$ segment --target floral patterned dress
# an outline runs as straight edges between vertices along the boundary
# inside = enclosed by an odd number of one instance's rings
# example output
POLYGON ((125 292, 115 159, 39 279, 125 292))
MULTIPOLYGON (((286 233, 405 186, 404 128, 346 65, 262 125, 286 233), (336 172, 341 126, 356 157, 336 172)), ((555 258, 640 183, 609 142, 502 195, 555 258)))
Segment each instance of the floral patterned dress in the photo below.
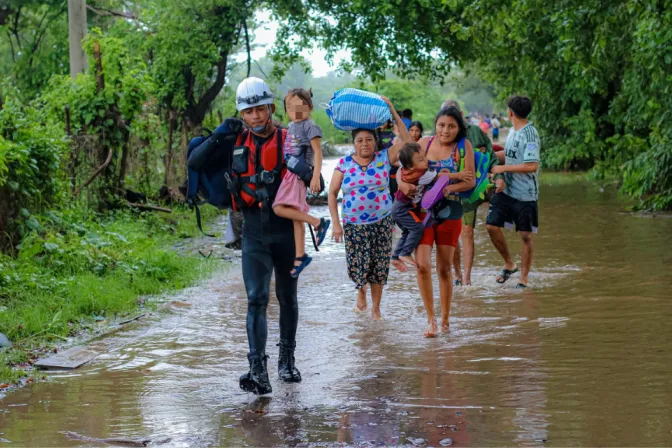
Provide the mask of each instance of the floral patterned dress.
POLYGON ((392 247, 392 234, 393 222, 391 216, 392 199, 389 189, 390 164, 387 149, 376 153, 372 161, 366 166, 359 165, 352 156, 344 156, 336 167, 344 176, 341 189, 343 193, 342 214, 346 251, 346 259, 349 276, 359 290, 369 283, 385 285, 387 281, 392 247))

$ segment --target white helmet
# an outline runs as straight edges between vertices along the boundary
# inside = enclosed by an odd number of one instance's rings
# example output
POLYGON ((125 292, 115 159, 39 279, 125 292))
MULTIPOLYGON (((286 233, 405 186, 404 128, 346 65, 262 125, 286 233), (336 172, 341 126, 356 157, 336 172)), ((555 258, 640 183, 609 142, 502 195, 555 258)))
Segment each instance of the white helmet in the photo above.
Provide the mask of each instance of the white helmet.
POLYGON ((236 92, 236 106, 238 111, 261 105, 268 105, 273 104, 274 97, 270 88, 265 81, 255 77, 249 77, 242 81, 239 85, 236 92))

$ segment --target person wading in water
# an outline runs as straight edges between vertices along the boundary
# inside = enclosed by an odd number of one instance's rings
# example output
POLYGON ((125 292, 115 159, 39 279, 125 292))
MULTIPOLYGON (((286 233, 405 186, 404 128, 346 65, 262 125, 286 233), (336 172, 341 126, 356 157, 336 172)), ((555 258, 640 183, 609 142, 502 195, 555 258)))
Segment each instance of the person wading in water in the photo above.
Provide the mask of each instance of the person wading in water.
MULTIPOLYGON (((453 262, 456 276, 455 285, 460 286, 464 285, 471 286, 471 276, 472 268, 475 256, 474 231, 477 221, 477 211, 481 204, 485 203, 485 198, 472 203, 467 201, 463 201, 463 206, 464 212, 462 220, 463 224, 461 234, 464 251, 464 277, 462 276, 461 261, 461 252, 459 243, 456 248, 453 262)), ((467 138, 471 144, 474 151, 479 151, 483 153, 490 153, 491 161, 490 169, 495 166, 500 165, 499 159, 493 149, 493 145, 485 132, 478 126, 465 123, 467 127, 467 138)), ((442 104, 442 109, 450 106, 457 108, 463 116, 463 114, 457 101, 453 99, 448 99, 442 104)), ((504 179, 504 175, 500 173, 493 176, 493 183, 498 179, 504 179)))
MULTIPOLYGON (((249 346, 248 358, 250 366, 249 372, 242 375, 239 381, 241 389, 259 395, 271 393, 272 389, 268 376, 266 348, 267 336, 267 308, 269 301, 271 276, 275 272, 275 291, 280 307, 280 331, 278 373, 281 380, 290 383, 301 381, 301 376, 294 363, 295 338, 298 320, 297 279, 290 277, 295 258, 294 225, 290 219, 280 218, 273 212, 272 205, 286 169, 283 157, 283 145, 286 135, 286 130, 278 128, 273 124, 272 116, 275 111, 274 98, 267 83, 260 79, 252 77, 241 81, 236 93, 236 106, 245 125, 232 126, 237 137, 233 152, 229 188, 233 196, 235 208, 243 212, 244 220, 242 236, 242 272, 248 300, 248 310, 246 323, 249 346)), ((207 161, 207 154, 199 154, 198 147, 189 158, 189 167, 196 169, 207 161)))
MULTIPOLYGON (((432 250, 436 244, 436 267, 439 279, 439 290, 441 305, 441 332, 447 332, 449 328, 449 316, 453 290, 451 270, 455 251, 462 227, 463 208, 458 193, 475 188, 474 169, 474 154, 471 143, 467 139, 467 128, 463 120, 460 110, 455 107, 447 107, 440 111, 435 120, 435 136, 422 138, 419 142, 421 150, 425 151, 430 169, 439 173, 447 173, 454 182, 444 188, 443 193, 450 207, 450 215, 442 221, 424 229, 423 236, 416 250, 415 259, 417 266, 417 278, 419 290, 427 313, 428 325, 424 335, 429 338, 438 336, 438 331, 435 315, 432 275, 432 250), (460 152, 457 148, 462 145, 465 149, 464 154, 464 169, 461 170, 460 152)), ((400 191, 408 198, 413 198, 417 193, 417 187, 398 178, 400 191)))
POLYGON ((486 224, 491 241, 502 257, 506 265, 496 277, 498 283, 505 283, 518 269, 511 256, 501 227, 515 228, 522 240, 521 273, 516 288, 527 288, 533 253, 533 236, 538 230, 538 178, 540 166, 540 149, 541 145, 538 131, 528 119, 533 106, 529 98, 515 95, 509 98, 507 113, 513 127, 506 140, 506 163, 502 166, 497 166, 492 169, 493 173, 506 175, 503 180, 497 180, 496 193, 490 203, 486 224))

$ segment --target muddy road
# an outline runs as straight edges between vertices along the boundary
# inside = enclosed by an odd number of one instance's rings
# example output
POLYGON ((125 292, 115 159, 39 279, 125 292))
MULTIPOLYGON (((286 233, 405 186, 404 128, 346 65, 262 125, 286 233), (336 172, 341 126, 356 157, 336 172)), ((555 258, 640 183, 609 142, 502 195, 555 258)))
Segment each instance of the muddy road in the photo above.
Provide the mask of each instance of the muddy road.
MULTIPOLYGON (((343 246, 329 241, 300 278, 300 320, 295 357, 304 379, 300 385, 285 385, 276 380, 278 307, 273 298, 269 310, 269 348, 273 396, 259 399, 238 389, 238 376, 247 369, 245 325, 246 299, 237 261, 198 286, 177 293, 170 311, 129 325, 122 331, 92 344, 104 353, 77 371, 48 374, 50 381, 31 385, 0 400, 0 446, 105 446, 101 439, 151 440, 150 446, 319 446, 339 443, 368 446, 391 445, 465 446, 472 445, 604 445, 641 446, 672 445, 672 370, 670 310, 672 219, 643 217, 626 213, 615 194, 588 183, 553 178, 556 183, 541 183, 540 227, 529 291, 515 290, 516 276, 502 287, 493 280, 501 264, 482 226, 486 211, 480 213, 476 236, 474 287, 455 289, 450 333, 433 340, 424 339, 425 316, 413 273, 392 273, 382 303, 383 321, 373 323, 367 314, 354 313, 355 291, 346 274, 343 246)), ((507 231, 514 252, 521 247, 507 231)), ((326 216, 326 207, 314 211, 326 216)))

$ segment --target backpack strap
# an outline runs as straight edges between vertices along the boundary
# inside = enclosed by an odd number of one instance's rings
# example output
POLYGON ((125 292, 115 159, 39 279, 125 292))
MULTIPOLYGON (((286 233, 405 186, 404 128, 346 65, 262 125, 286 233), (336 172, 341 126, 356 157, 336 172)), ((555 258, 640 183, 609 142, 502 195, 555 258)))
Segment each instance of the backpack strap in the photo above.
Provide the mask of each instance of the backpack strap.
MULTIPOLYGON (((239 192, 244 189, 245 185, 249 179, 249 177, 242 177, 235 174, 235 177, 232 172, 224 174, 231 196, 234 210, 238 211, 244 209, 244 202, 239 192)), ((239 146, 247 141, 250 131, 245 127, 242 132, 236 138, 235 146, 239 146)), ((246 193, 250 193, 245 189, 246 193)))
POLYGON ((463 171, 464 169, 464 162, 466 150, 466 138, 462 138, 458 143, 457 145, 457 149, 459 154, 459 171, 463 171))
MULTIPOLYGON (((239 136, 241 144, 245 142, 247 140, 249 133, 249 131, 246 127, 239 136)), ((236 145, 238 145, 238 142, 236 142, 236 145)))
MULTIPOLYGON (((283 132, 283 128, 277 127, 277 159, 276 166, 274 170, 278 176, 282 171, 284 163, 284 143, 283 132)), ((286 137, 286 132, 284 134, 286 137)))
POLYGON ((200 211, 199 206, 198 208, 199 203, 194 203, 193 205, 195 209, 196 218, 197 222, 197 225, 199 229, 205 236, 213 238, 217 236, 213 234, 209 234, 204 231, 202 224, 202 220, 200 211))

